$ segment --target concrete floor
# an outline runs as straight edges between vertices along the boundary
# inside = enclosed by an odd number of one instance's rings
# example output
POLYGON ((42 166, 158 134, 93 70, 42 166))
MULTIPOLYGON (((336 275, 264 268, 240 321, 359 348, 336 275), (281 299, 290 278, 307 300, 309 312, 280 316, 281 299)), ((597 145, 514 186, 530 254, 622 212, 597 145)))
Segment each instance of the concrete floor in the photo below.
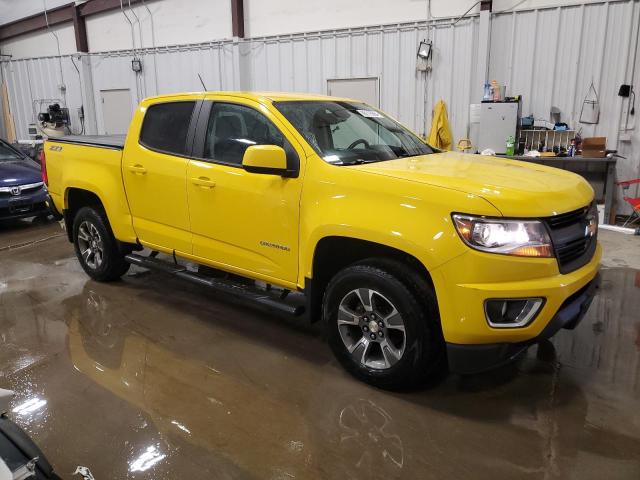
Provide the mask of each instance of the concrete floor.
POLYGON ((339 479, 377 478, 640 479, 640 238, 601 231, 605 252, 603 285, 586 318, 575 331, 563 331, 545 348, 533 348, 521 363, 486 375, 464 378, 453 376, 427 391, 398 395, 371 388, 345 375, 324 344, 319 327, 273 315, 213 296, 210 292, 157 273, 135 271, 120 282, 108 285, 91 282, 82 272, 57 224, 31 225, 23 223, 0 228, 0 385, 16 390, 13 418, 33 436, 62 476, 69 479, 79 464, 90 468, 97 480, 126 478, 171 479, 339 479))

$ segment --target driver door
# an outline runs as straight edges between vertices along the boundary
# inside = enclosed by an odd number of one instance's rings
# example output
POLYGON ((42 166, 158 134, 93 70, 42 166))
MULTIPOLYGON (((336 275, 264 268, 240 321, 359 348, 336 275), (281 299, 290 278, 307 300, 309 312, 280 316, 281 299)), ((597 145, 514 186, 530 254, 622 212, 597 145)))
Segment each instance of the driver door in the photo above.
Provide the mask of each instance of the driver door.
POLYGON ((251 145, 277 145, 283 147, 295 161, 304 158, 302 148, 292 145, 283 133, 284 128, 264 106, 234 97, 216 97, 213 101, 206 101, 201 112, 194 154, 200 158, 189 161, 187 172, 187 189, 193 244, 193 254, 206 263, 243 274, 247 274, 288 287, 295 286, 298 274, 299 203, 302 185, 302 174, 295 178, 287 178, 271 174, 249 173, 242 168, 242 160, 245 150, 251 145))

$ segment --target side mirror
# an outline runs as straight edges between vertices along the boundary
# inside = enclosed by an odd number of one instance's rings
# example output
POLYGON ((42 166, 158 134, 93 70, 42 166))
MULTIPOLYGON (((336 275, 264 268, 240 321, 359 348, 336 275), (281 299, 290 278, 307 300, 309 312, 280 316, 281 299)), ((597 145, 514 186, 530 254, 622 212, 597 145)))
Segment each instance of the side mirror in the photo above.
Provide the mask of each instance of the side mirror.
POLYGON ((287 161, 285 150, 281 147, 274 145, 252 145, 246 149, 243 158, 242 165, 245 170, 252 173, 277 175, 284 176, 288 176, 287 161))

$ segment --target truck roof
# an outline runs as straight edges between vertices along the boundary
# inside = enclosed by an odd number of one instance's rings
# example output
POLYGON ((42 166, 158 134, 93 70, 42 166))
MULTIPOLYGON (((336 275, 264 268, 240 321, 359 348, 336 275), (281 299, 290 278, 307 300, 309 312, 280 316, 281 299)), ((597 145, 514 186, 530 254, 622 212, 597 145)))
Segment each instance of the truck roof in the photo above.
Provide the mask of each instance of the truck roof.
POLYGON ((361 102, 355 99, 308 93, 278 92, 254 91, 202 91, 200 92, 189 92, 169 94, 150 97, 144 100, 150 101, 174 98, 177 96, 197 97, 205 94, 216 95, 233 96, 258 101, 305 101, 325 101, 329 100, 338 101, 352 101, 361 102))

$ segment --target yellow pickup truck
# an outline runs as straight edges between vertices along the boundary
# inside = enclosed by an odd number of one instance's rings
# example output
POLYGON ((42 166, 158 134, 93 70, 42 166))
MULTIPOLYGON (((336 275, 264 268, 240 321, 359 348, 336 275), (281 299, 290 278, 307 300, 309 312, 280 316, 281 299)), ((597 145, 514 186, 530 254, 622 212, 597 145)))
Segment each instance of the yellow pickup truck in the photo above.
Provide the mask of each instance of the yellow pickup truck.
POLYGON ((467 375, 507 363, 534 344, 555 334, 561 328, 574 328, 589 307, 597 286, 601 248, 597 241, 597 218, 592 187, 581 177, 565 171, 517 161, 437 151, 383 112, 355 100, 312 95, 271 93, 211 92, 160 96, 144 100, 136 111, 127 136, 74 136, 47 140, 42 161, 43 173, 55 209, 64 217, 70 241, 85 272, 98 282, 118 279, 134 264, 168 273, 296 316, 306 311, 311 321, 325 321, 329 343, 339 362, 354 376, 381 388, 398 389, 418 385, 446 369, 467 375))

